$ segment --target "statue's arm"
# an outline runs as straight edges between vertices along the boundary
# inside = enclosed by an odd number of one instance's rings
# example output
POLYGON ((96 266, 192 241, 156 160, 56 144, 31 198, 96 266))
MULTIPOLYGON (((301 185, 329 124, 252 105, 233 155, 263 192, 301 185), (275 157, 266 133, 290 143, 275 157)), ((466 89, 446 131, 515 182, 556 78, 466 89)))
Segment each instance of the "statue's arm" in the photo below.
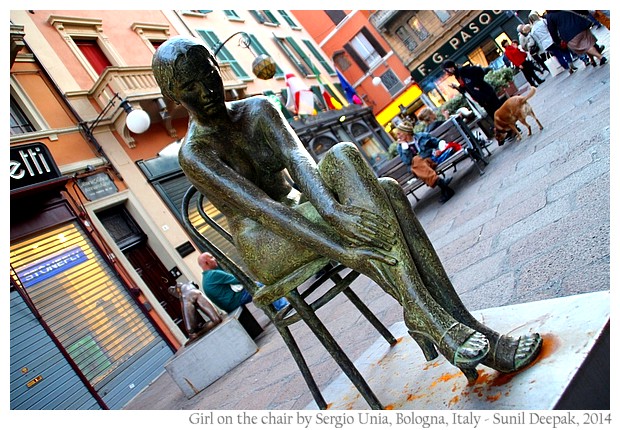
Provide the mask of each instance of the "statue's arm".
MULTIPOLYGON (((353 245, 378 247, 388 250, 392 247, 394 232, 386 228, 384 220, 377 214, 360 207, 342 204, 336 200, 334 193, 330 190, 320 174, 316 164, 292 128, 275 107, 271 106, 264 106, 260 111, 264 116, 258 124, 265 134, 266 140, 283 159, 286 166, 297 186, 325 220, 353 245)), ((345 174, 356 174, 353 172, 341 172, 345 174)))
MULTIPOLYGON (((254 220, 285 239, 294 241, 313 249, 317 253, 337 259, 336 256, 343 257, 356 258, 355 250, 349 247, 349 241, 324 225, 312 222, 290 207, 272 199, 265 192, 224 163, 215 152, 196 142, 189 140, 183 146, 179 154, 179 160, 185 173, 198 190, 213 201, 224 205, 235 213, 254 220)), ((372 258, 394 265, 394 260, 379 250, 364 250, 366 258, 372 258)))
POLYGON ((269 197, 264 191, 223 162, 217 154, 194 141, 188 141, 182 148, 179 154, 179 160, 184 171, 190 180, 200 192, 213 201, 224 205, 236 214, 252 219, 285 238, 293 238, 313 244, 316 248, 327 247, 342 247, 342 243, 332 236, 326 227, 311 222, 298 212, 291 208, 269 197))

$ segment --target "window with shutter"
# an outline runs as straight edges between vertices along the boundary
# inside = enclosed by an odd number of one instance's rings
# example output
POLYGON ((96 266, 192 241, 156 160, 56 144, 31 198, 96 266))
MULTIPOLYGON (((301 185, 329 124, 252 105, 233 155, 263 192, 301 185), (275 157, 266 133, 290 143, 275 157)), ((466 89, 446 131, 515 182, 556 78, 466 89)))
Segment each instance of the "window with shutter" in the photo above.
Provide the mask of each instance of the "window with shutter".
MULTIPOLYGON (((284 54, 288 57, 290 61, 298 70, 303 76, 311 76, 314 74, 303 64, 306 63, 304 59, 291 43, 291 40, 294 44, 294 42, 291 38, 287 37, 279 37, 274 34, 274 39, 276 43, 281 49, 284 54)), ((299 50, 299 48, 295 43, 295 47, 296 45, 299 50)))
POLYGON ((268 10, 250 10, 249 12, 259 23, 269 25, 276 26, 281 25, 274 15, 268 10))
POLYGON ((289 25, 290 27, 294 29, 298 29, 300 28, 298 24, 296 24, 293 20, 288 14, 285 10, 278 10, 279 13, 282 17, 289 25))
POLYGON ((314 46, 311 41, 307 40, 303 40, 304 43, 308 49, 314 56, 327 72, 328 74, 332 76, 336 74, 332 67, 331 66, 314 46))

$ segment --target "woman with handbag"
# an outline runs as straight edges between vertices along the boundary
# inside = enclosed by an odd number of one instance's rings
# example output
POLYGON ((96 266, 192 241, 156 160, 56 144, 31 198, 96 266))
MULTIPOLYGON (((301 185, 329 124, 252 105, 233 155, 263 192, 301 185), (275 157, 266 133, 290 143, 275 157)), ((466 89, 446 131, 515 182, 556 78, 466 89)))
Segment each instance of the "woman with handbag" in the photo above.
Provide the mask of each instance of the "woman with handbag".
POLYGON ((546 58, 543 57, 545 50, 541 50, 539 46, 533 38, 531 34, 531 24, 520 24, 517 28, 519 35, 519 43, 522 49, 527 52, 537 67, 537 71, 541 73, 550 72, 545 62, 546 58))
POLYGON ((567 48, 579 56, 586 54, 590 57, 593 66, 596 66, 595 58, 599 61, 599 65, 607 64, 607 59, 599 51, 596 46, 596 39, 591 31, 592 21, 587 17, 588 11, 558 10, 549 10, 546 16, 548 29, 555 43, 559 45, 565 43, 567 48))
POLYGON ((570 71, 571 75, 578 69, 573 65, 573 61, 569 49, 562 49, 559 44, 555 43, 547 27, 546 21, 535 12, 531 12, 528 18, 531 26, 530 33, 531 37, 540 49, 550 54, 557 59, 562 68, 570 71))

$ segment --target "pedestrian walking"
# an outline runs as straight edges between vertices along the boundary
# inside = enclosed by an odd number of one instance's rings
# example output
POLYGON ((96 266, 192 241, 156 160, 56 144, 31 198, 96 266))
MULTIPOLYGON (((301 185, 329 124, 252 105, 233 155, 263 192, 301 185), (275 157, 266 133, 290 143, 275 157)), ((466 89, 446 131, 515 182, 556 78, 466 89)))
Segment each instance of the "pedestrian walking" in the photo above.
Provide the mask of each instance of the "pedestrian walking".
POLYGON ((531 24, 520 24, 517 28, 519 35, 519 44, 522 50, 528 53, 534 63, 537 67, 537 71, 541 73, 550 72, 545 62, 546 59, 544 50, 542 50, 533 38, 531 34, 531 24))
POLYGON ((518 69, 522 71, 526 79, 532 87, 536 87, 546 81, 536 75, 535 67, 533 62, 527 58, 527 53, 520 49, 516 40, 509 41, 505 39, 502 42, 502 47, 505 51, 506 56, 518 69))
POLYGON ((459 84, 451 84, 452 88, 456 89, 463 94, 467 92, 474 100, 484 108, 491 120, 494 116, 495 112, 502 104, 500 100, 492 86, 484 80, 485 75, 492 69, 473 65, 463 66, 457 66, 455 62, 451 60, 445 60, 442 67, 447 74, 455 77, 459 84))
POLYGON ((549 10, 546 16, 548 28, 554 42, 561 46, 565 46, 573 52, 578 55, 588 54, 592 62, 593 67, 597 65, 595 59, 599 60, 599 65, 603 65, 607 62, 607 58, 603 56, 595 46, 597 41, 591 30, 592 22, 587 16, 589 11, 561 10, 549 10))
POLYGON ((555 43, 548 29, 546 20, 540 16, 535 12, 530 12, 528 19, 531 25, 530 34, 533 40, 534 40, 541 50, 547 52, 557 59, 562 68, 569 71, 572 75, 577 69, 573 64, 573 60, 570 51, 566 48, 562 48, 559 44, 555 43))

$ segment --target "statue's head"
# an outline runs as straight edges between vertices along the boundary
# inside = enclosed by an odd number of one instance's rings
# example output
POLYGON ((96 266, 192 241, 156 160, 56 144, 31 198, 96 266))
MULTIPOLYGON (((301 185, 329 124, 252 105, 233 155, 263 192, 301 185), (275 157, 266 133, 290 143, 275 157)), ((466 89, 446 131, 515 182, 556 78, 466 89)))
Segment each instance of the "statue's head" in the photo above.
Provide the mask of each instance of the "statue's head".
POLYGON ((198 39, 182 36, 175 36, 159 46, 154 55, 152 61, 152 67, 155 78, 161 90, 163 95, 179 103, 178 91, 179 91, 177 84, 181 82, 186 82, 188 78, 196 75, 200 72, 204 73, 211 72, 216 73, 220 81, 219 66, 216 59, 205 45, 198 39))

